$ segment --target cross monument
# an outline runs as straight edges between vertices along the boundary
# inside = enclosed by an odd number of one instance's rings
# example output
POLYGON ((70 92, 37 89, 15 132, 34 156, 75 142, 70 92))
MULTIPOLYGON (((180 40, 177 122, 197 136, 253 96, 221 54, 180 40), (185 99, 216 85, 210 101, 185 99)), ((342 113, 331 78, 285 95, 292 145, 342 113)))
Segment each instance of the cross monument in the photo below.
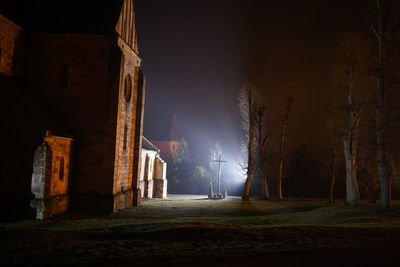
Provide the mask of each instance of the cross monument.
POLYGON ((220 153, 218 160, 214 160, 213 162, 218 163, 218 188, 217 193, 219 197, 220 194, 220 187, 221 171, 221 163, 225 163, 227 161, 221 160, 221 155, 220 153))

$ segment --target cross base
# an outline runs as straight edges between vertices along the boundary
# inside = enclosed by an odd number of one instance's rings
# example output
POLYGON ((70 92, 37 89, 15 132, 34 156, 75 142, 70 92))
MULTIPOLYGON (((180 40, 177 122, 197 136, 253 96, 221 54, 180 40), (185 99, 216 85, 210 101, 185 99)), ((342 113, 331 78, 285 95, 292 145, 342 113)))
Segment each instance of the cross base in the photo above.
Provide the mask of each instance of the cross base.
POLYGON ((228 191, 224 190, 224 193, 220 193, 220 194, 215 193, 211 195, 210 193, 208 197, 208 198, 214 200, 224 199, 227 198, 227 192, 228 191))

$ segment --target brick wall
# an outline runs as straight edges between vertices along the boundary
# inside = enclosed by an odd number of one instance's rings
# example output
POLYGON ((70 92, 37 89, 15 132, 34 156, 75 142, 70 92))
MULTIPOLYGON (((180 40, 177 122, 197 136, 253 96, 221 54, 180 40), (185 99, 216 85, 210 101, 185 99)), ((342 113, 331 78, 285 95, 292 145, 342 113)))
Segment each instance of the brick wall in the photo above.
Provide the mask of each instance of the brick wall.
MULTIPOLYGON (((135 52, 119 37, 118 44, 122 52, 120 79, 119 85, 118 108, 116 136, 115 156, 113 190, 113 194, 134 194, 130 190, 138 188, 132 183, 135 171, 137 172, 139 165, 133 165, 134 152, 142 147, 137 144, 137 140, 136 136, 142 134, 141 129, 136 128, 137 119, 141 120, 137 115, 138 106, 141 107, 142 103, 138 97, 138 83, 139 69, 141 61, 135 52), (132 91, 128 101, 126 93, 132 91)), ((124 207, 119 201, 114 207, 114 211, 124 207)), ((133 199, 130 199, 128 205, 129 206, 133 205, 133 199)))
POLYGON ((68 194, 68 183, 69 179, 70 159, 71 145, 72 139, 55 136, 46 136, 44 139, 46 143, 50 146, 52 152, 51 167, 51 176, 49 193, 49 197, 60 195, 64 195, 68 194))
MULTIPOLYGON (((144 78, 140 70, 140 59, 137 54, 137 42, 134 30, 134 14, 133 1, 127 0, 124 7, 124 23, 120 24, 124 31, 124 40, 118 34, 112 35, 33 34, 29 35, 29 39, 24 39, 22 29, 0 15, 0 71, 8 75, 23 76, 29 89, 46 112, 59 123, 60 129, 74 137, 74 149, 71 164, 71 182, 69 186, 74 208, 112 212, 124 207, 138 204, 138 179, 143 121, 144 89, 144 78), (132 82, 132 95, 128 102, 125 98, 124 85, 126 75, 130 75, 132 82)), ((23 153, 19 150, 17 154, 29 155, 29 160, 24 159, 24 178, 32 165, 32 145, 29 138, 29 148, 21 143, 27 138, 21 138, 20 148, 27 147, 27 153, 23 153)), ((58 199, 65 190, 65 186, 55 182, 52 189, 58 199)), ((25 181, 23 191, 20 185, 15 185, 15 192, 22 191, 26 193, 30 191, 30 185, 25 181)), ((69 201, 63 198, 53 201, 51 205, 64 205, 69 201)), ((10 130, 25 129, 20 124, 13 128, 10 123, 10 130)), ((22 131, 21 135, 30 137, 32 131, 22 131)), ((19 116, 24 116, 23 109, 16 107, 19 116)), ((33 143, 37 146, 36 135, 33 143)), ((60 156, 54 160, 59 163, 60 156)))
POLYGON ((13 75, 16 68, 20 62, 14 62, 16 57, 16 51, 18 47, 18 40, 22 37, 21 32, 22 34, 22 28, 6 18, 0 14, 0 72, 9 75, 13 75))
MULTIPOLYGON (((32 36, 29 43, 27 80, 34 93, 40 97, 47 109, 64 127, 75 139, 71 188, 72 195, 76 196, 76 207, 90 210, 98 202, 98 198, 104 198, 105 202, 110 201, 113 191, 113 178, 115 153, 115 142, 117 111, 118 80, 113 73, 119 73, 120 64, 119 55, 113 53, 116 42, 114 38, 98 35, 51 35, 37 34, 32 36), (94 202, 90 202, 90 198, 96 198, 94 202)), ((110 209, 110 205, 105 203, 106 209, 110 209)))
POLYGON ((72 174, 73 178, 71 186, 76 205, 81 208, 90 209, 92 205, 100 206, 104 204, 105 209, 117 210, 133 204, 133 195, 132 190, 136 188, 132 183, 133 173, 138 170, 138 166, 133 163, 133 155, 138 147, 136 135, 143 133, 135 128, 138 123, 136 119, 138 106, 142 112, 143 101, 138 104, 138 69, 141 61, 129 46, 124 46, 123 41, 117 42, 117 38, 104 36, 84 35, 51 35, 37 34, 32 36, 29 43, 27 79, 35 94, 40 96, 47 108, 74 138, 75 149, 72 174), (127 100, 125 84, 132 87, 131 96, 127 100))
POLYGON ((68 210, 69 194, 68 196, 69 173, 71 145, 72 139, 57 136, 47 135, 44 139, 44 143, 38 147, 34 154, 32 181, 32 192, 35 196, 30 205, 36 209, 36 218, 41 219, 45 219, 53 217, 56 214, 64 213, 68 210))

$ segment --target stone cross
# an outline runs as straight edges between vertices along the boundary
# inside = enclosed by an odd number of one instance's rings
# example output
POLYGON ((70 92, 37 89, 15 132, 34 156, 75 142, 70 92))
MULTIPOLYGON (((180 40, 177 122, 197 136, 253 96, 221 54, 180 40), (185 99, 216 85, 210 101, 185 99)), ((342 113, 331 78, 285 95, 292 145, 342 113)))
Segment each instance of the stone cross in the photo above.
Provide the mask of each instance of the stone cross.
POLYGON ((225 163, 227 161, 221 160, 221 155, 220 153, 218 160, 214 160, 213 162, 218 163, 219 167, 218 168, 218 188, 217 193, 219 197, 220 194, 220 186, 221 170, 221 163, 225 163))

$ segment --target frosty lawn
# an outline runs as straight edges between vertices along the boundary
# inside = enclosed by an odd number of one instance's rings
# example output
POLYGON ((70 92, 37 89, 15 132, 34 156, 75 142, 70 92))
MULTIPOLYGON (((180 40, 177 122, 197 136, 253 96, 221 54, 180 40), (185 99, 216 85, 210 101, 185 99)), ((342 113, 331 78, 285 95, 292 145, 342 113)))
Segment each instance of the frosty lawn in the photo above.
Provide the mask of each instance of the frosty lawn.
POLYGON ((348 252, 365 254, 366 258, 385 255, 386 260, 395 259, 400 251, 400 211, 398 203, 392 213, 381 213, 377 211, 377 206, 365 205, 358 207, 349 207, 341 204, 327 205, 325 201, 314 200, 260 201, 242 201, 239 197, 216 201, 204 199, 192 200, 179 199, 157 200, 146 200, 141 207, 122 210, 116 214, 91 218, 84 218, 77 213, 47 221, 26 221, 14 223, 0 224, 0 245, 1 257, 8 264, 22 264, 26 263, 63 265, 68 264, 124 265, 134 262, 139 265, 146 265, 150 259, 155 263, 191 264, 195 263, 202 264, 207 258, 211 265, 221 263, 229 265, 238 264, 249 256, 257 260, 269 259, 273 261, 282 252, 295 253, 285 257, 287 261, 295 261, 298 255, 305 255, 336 252, 339 258, 350 257, 348 252), (374 247, 373 253, 366 252, 374 247))

